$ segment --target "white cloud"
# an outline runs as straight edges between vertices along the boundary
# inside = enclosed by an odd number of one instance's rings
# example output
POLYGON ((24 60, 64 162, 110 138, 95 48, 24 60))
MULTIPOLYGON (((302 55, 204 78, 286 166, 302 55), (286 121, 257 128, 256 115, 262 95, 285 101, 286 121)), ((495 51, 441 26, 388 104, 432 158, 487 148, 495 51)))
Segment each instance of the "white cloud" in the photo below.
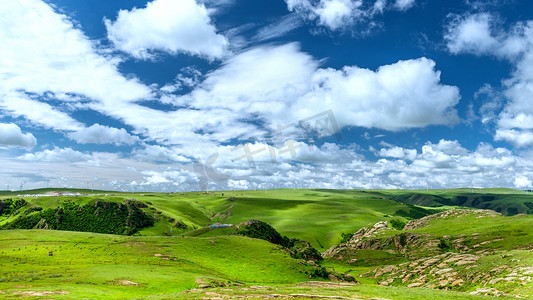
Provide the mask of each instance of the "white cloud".
POLYGON ((532 181, 530 180, 525 176, 519 176, 514 179, 514 185, 518 188, 528 188, 532 187, 532 181))
POLYGON ((529 131, 518 130, 510 129, 497 129, 495 136, 495 140, 500 141, 506 141, 510 143, 519 147, 525 147, 533 145, 533 132, 529 131))
POLYGON ((15 124, 11 123, 0 123, 0 145, 9 146, 21 147, 26 148, 32 148, 36 146, 37 142, 36 138, 30 133, 22 133, 20 127, 15 124))
POLYGON ((69 148, 55 148, 51 150, 46 150, 39 152, 26 154, 18 158, 27 161, 55 162, 85 162, 91 160, 92 156, 69 148))
POLYGON ((415 5, 415 0, 396 0, 395 3, 396 8, 397 8, 400 10, 404 11, 409 9, 415 5))
POLYGON ((95 124, 91 126, 68 134, 67 135, 69 138, 81 144, 86 144, 90 143, 97 144, 111 144, 120 145, 124 144, 128 145, 132 145, 140 141, 138 137, 130 135, 124 128, 119 129, 101 125, 99 124, 95 124))
POLYGON ((482 120, 485 124, 492 120, 497 119, 495 140, 508 142, 518 147, 528 147, 533 145, 533 107, 530 102, 533 97, 533 21, 517 22, 506 32, 497 26, 496 18, 487 12, 463 17, 456 16, 449 26, 448 34, 444 37, 448 43, 448 49, 453 53, 472 53, 478 55, 492 55, 499 58, 508 60, 513 64, 515 69, 511 78, 504 81, 503 85, 505 98, 508 100, 496 119, 496 113, 502 105, 500 95, 489 88, 482 88, 481 93, 486 93, 490 100, 481 107, 482 120))
POLYGON ((303 23, 301 19, 298 15, 294 14, 290 14, 281 18, 276 22, 259 29, 255 36, 252 39, 256 41, 264 41, 280 37, 285 35, 291 31, 301 26, 303 23))
POLYGON ((397 0, 389 5, 386 0, 381 0, 369 1, 370 5, 363 0, 322 0, 318 1, 302 0, 285 0, 288 10, 298 13, 304 18, 310 20, 316 20, 318 24, 334 31, 347 29, 352 27, 357 24, 366 23, 367 31, 377 25, 373 20, 376 15, 382 14, 385 10, 390 9, 405 11, 414 6, 416 0, 397 0))
POLYGON ((497 39, 492 35, 491 28, 491 24, 493 17, 487 13, 482 13, 466 16, 455 16, 449 24, 444 38, 447 42, 447 46, 449 51, 454 54, 463 53, 472 53, 478 55, 483 55, 494 51, 498 45, 497 39))
POLYGON ((447 31, 444 37, 449 51, 454 54, 468 53, 478 55, 491 55, 513 61, 520 58, 524 54, 530 51, 530 46, 533 42, 533 21, 518 22, 511 27, 507 32, 500 27, 497 17, 490 13, 478 13, 470 15, 453 15, 447 27, 447 31))
POLYGON ((126 102, 151 98, 151 90, 134 78, 126 78, 117 71, 118 60, 98 54, 97 47, 80 30, 75 27, 67 16, 57 13, 46 3, 36 0, 25 1, 0 1, 0 38, 2 45, 0 52, 2 67, 0 71, 0 108, 15 116, 22 116, 35 123, 51 129, 73 131, 83 128, 81 124, 67 114, 48 104, 41 101, 45 94, 47 99, 71 102, 73 97, 66 100, 64 95, 83 95, 87 102, 104 101, 122 105, 126 102))
POLYGON ((120 10, 115 22, 105 19, 109 39, 113 42, 118 49, 129 53, 137 58, 144 59, 152 57, 154 51, 162 51, 174 54, 179 53, 184 53, 206 57, 211 59, 222 57, 228 45, 228 41, 223 35, 217 34, 210 18, 208 9, 194 0, 155 0, 148 3, 145 8, 135 8, 130 11, 120 10))
POLYGON ((145 145, 144 149, 134 149, 132 153, 135 159, 143 161, 158 162, 190 162, 190 159, 178 154, 170 148, 160 146, 156 145, 145 145))
POLYGON ((314 74, 313 81, 314 86, 310 93, 301 98, 295 107, 298 116, 305 117, 304 112, 310 115, 308 107, 332 108, 339 126, 358 126, 378 128, 389 130, 399 130, 407 128, 423 127, 432 124, 454 125, 458 120, 456 111, 453 107, 460 101, 459 88, 440 84, 440 71, 435 71, 435 61, 424 58, 414 60, 400 61, 394 64, 383 66, 374 71, 353 66, 346 66, 342 70, 326 69, 320 69, 314 74))
POLYGON ((65 113, 47 103, 31 99, 27 95, 20 92, 8 92, 2 95, 0 86, 0 108, 15 117, 23 117, 35 124, 48 128, 59 130, 76 130, 81 129, 83 125, 65 113))
MULTIPOLYGON (((183 165, 174 162, 154 164, 137 158, 124 158, 117 154, 105 153, 84 154, 68 148, 57 148, 23 156, 18 159, 4 158, 0 152, 0 163, 3 168, 0 179, 7 184, 18 185, 21 179, 27 178, 29 188, 31 178, 49 178, 52 186, 85 186, 90 184, 102 189, 132 190, 132 181, 138 182, 139 189, 150 191, 179 191, 209 189, 227 190, 233 187, 248 188, 343 188, 426 188, 426 183, 432 188, 449 188, 477 186, 488 187, 514 187, 516 178, 529 176, 529 171, 533 166, 530 158, 513 155, 507 148, 495 148, 488 144, 481 144, 473 151, 466 150, 456 141, 442 140, 435 144, 427 143, 420 149, 406 149, 391 145, 398 153, 417 153, 415 157, 401 157, 383 158, 376 161, 366 159, 357 153, 357 148, 332 144, 310 150, 305 144, 298 148, 294 157, 288 153, 277 157, 276 161, 271 161, 268 151, 264 151, 256 156, 257 169, 251 169, 246 159, 231 161, 242 153, 231 151, 232 147, 219 146, 219 157, 207 163, 206 169, 201 172, 189 164, 183 165), (94 179, 87 178, 86 173, 94 175, 94 179), (207 178, 202 179, 205 175, 204 171, 209 171, 207 178), (225 176, 216 178, 216 174, 225 176), (306 160, 311 157, 318 158, 306 160)), ((38 182, 32 181, 30 187, 39 187, 44 179, 38 182)), ((259 150, 263 144, 253 144, 252 150, 259 150)))
POLYGON ((193 184, 197 182, 196 176, 192 173, 186 170, 167 170, 162 172, 154 171, 145 171, 141 173, 144 175, 144 180, 143 185, 149 185, 156 186, 162 184, 170 183, 178 186, 184 184, 193 184))
POLYGON ((298 49, 298 45, 294 43, 275 47, 258 47, 235 56, 222 67, 208 75, 205 81, 190 94, 179 98, 177 105, 187 104, 199 109, 215 108, 229 110, 240 116, 258 116, 273 128, 307 118, 331 109, 339 126, 358 126, 378 128, 389 130, 422 127, 432 124, 450 125, 459 121, 454 107, 460 99, 459 91, 456 87, 440 84, 440 72, 435 70, 435 63, 431 60, 424 58, 399 62, 381 67, 375 71, 352 66, 345 67, 341 70, 317 68, 319 63, 298 49))
POLYGON ((359 2, 354 2, 351 0, 322 0, 318 6, 315 11, 318 15, 320 25, 324 25, 332 30, 335 30, 343 26, 347 23, 350 23, 353 16, 353 11, 360 5, 359 2))
POLYGON ((486 84, 477 91, 474 95, 474 99, 481 99, 483 103, 479 109, 479 113, 481 116, 481 121, 483 124, 487 124, 496 120, 498 115, 501 110, 503 106, 504 97, 501 92, 494 88, 490 85, 486 84))
POLYGON ((230 187, 232 189, 238 189, 245 190, 249 189, 250 183, 246 180, 228 180, 228 187, 230 187))
POLYGON ((393 147, 387 149, 383 148, 379 151, 379 155, 383 157, 389 157, 396 158, 400 159, 413 160, 416 158, 417 154, 417 150, 415 149, 405 149, 401 147, 393 147))

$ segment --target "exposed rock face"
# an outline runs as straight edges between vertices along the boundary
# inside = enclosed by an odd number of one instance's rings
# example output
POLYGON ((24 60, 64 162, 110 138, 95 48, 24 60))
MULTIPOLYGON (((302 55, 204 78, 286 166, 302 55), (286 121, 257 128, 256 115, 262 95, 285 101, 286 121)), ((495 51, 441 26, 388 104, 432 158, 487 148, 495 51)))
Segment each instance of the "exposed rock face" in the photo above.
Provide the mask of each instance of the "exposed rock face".
POLYGON ((367 249, 374 250, 388 250, 393 253, 404 253, 416 251, 432 251, 436 253, 441 252, 438 247, 439 239, 427 234, 412 233, 408 232, 399 234, 391 237, 379 238, 379 235, 385 231, 394 230, 388 227, 387 221, 382 221, 358 230, 346 244, 336 245, 330 248, 321 255, 325 258, 333 258, 342 259, 346 254, 355 250, 367 249))
POLYGON ((373 225, 362 228, 355 233, 352 237, 348 243, 351 244, 355 244, 362 240, 363 238, 374 237, 375 235, 381 231, 386 230, 388 230, 392 229, 388 227, 388 222, 386 221, 383 221, 376 223, 373 225))
POLYGON ((430 221, 441 218, 442 219, 450 217, 455 217, 463 215, 478 215, 478 217, 498 217, 503 215, 491 210, 480 210, 482 209, 475 210, 457 209, 453 209, 449 210, 443 212, 428 216, 416 220, 412 220, 408 223, 406 225, 403 230, 414 230, 420 228, 426 227, 430 221))

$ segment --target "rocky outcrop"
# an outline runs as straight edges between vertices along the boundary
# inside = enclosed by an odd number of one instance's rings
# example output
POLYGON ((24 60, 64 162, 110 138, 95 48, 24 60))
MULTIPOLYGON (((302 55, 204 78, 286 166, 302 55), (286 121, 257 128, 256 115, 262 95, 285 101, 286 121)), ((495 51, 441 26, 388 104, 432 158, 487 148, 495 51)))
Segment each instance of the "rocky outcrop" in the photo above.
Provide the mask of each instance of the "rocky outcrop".
POLYGON ((503 265, 487 270, 479 263, 483 256, 470 254, 456 253, 449 252, 434 256, 411 261, 398 265, 382 266, 360 275, 360 277, 364 277, 377 278, 380 285, 401 284, 410 287, 423 287, 445 289, 452 289, 466 285, 480 285, 485 287, 477 290, 470 294, 481 295, 491 295, 486 291, 492 291, 494 286, 504 283, 512 285, 521 286, 531 285, 533 282, 533 267, 527 267, 503 265))
POLYGON ((459 209, 453 209, 449 210, 435 214, 421 218, 422 219, 412 220, 407 223, 403 230, 407 231, 408 230, 413 230, 425 227, 429 225, 432 220, 449 218, 454 217, 469 215, 478 215, 479 218, 484 217, 499 217, 503 215, 491 210, 483 210, 479 209, 475 210, 459 209))
POLYGON ((423 234, 406 232, 391 236, 383 236, 385 232, 393 229, 389 227, 386 221, 382 221, 363 228, 357 231, 347 243, 333 246, 323 253, 322 257, 344 260, 350 256, 350 252, 363 249, 372 250, 386 250, 395 253, 411 253, 421 251, 439 253, 441 252, 438 246, 440 242, 439 238, 428 234, 423 234))

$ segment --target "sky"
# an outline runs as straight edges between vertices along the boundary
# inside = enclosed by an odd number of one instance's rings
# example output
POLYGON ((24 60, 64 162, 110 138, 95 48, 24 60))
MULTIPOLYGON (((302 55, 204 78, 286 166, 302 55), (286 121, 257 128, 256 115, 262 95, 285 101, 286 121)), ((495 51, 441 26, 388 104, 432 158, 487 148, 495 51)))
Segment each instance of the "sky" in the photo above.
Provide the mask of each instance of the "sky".
POLYGON ((21 0, 0 2, 0 180, 0 189, 14 190, 47 187, 87 188, 107 190, 176 192, 198 190, 298 188, 355 189, 412 189, 477 187, 532 188, 533 173, 533 2, 525 0, 446 0, 113 0, 21 0))

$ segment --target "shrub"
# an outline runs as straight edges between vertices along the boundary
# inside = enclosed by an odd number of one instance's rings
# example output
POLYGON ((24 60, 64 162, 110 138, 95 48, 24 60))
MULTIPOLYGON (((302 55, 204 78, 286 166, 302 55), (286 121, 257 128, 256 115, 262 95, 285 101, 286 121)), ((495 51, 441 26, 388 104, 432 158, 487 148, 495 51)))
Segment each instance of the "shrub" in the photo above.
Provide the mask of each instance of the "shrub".
POLYGON ((258 220, 250 220, 243 223, 239 224, 239 228, 235 233, 253 238, 262 239, 287 248, 293 258, 317 261, 322 260, 320 252, 313 248, 308 242, 280 235, 273 227, 266 223, 258 220))
POLYGON ((453 248, 449 240, 446 239, 441 237, 439 242, 438 246, 443 252, 447 252, 453 248))
POLYGON ((404 221, 400 219, 393 219, 389 221, 389 222, 391 226, 392 227, 398 230, 403 230, 403 229, 407 223, 407 222, 404 221))
POLYGON ((19 209, 27 204, 27 202, 23 199, 15 199, 8 198, 10 199, 5 199, 0 201, 0 216, 8 216, 12 214, 19 209))
POLYGON ((21 216, 12 222, 3 226, 2 229, 34 229, 32 228, 47 229, 103 233, 130 235, 136 232, 141 228, 152 226, 155 221, 147 215, 132 202, 126 202, 125 204, 108 202, 96 201, 95 203, 79 206, 72 202, 64 202, 60 208, 54 209, 48 209, 29 215, 21 216))
POLYGON ((341 233, 341 242, 339 243, 343 244, 348 243, 352 237, 353 235, 353 233, 341 233))

